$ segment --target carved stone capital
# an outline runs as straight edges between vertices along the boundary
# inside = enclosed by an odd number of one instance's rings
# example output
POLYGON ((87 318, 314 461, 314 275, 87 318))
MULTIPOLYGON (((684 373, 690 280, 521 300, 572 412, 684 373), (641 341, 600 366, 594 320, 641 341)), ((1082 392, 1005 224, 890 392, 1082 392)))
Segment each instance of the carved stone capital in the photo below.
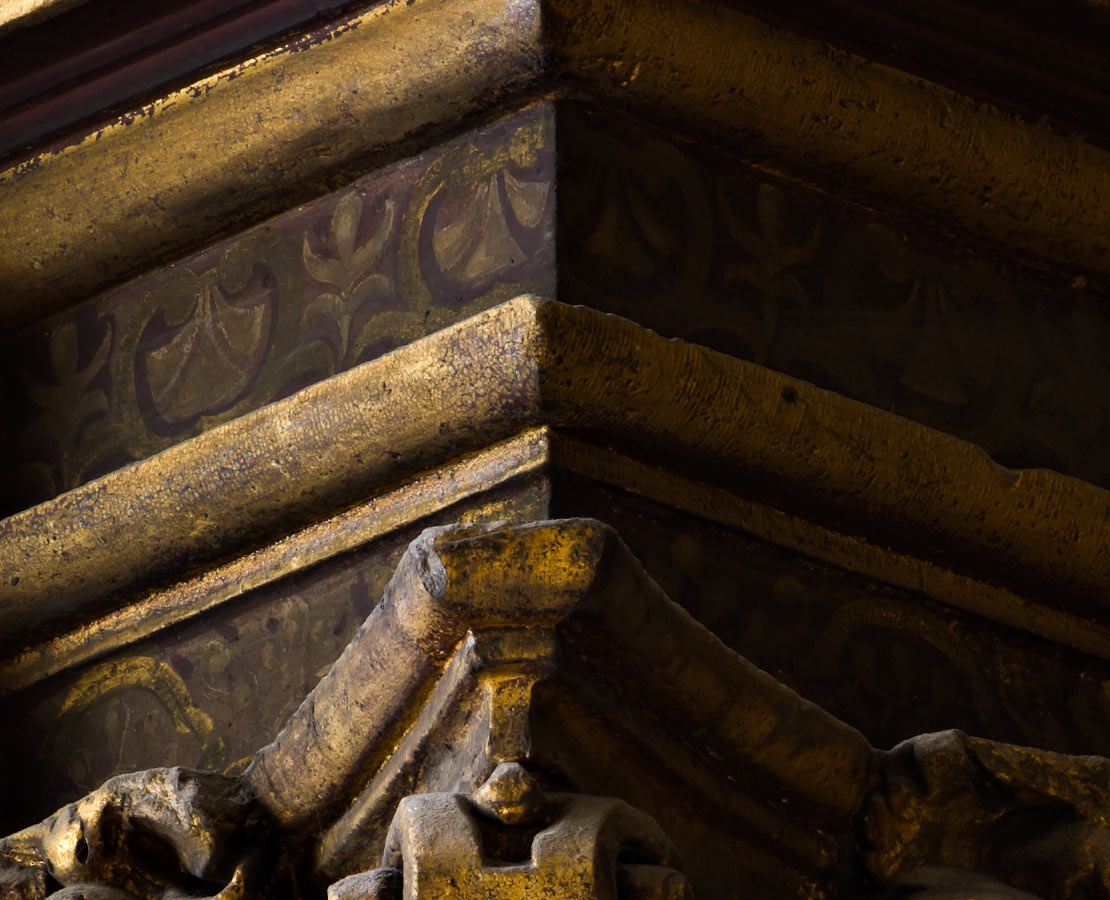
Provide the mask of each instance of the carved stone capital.
POLYGON ((619 799, 560 793, 546 794, 519 763, 502 763, 474 794, 441 793, 413 795, 402 800, 390 826, 380 868, 343 879, 329 887, 329 900, 461 900, 544 896, 586 900, 689 900, 689 886, 679 870, 677 849, 654 820, 619 799))
POLYGON ((1110 761, 1004 745, 951 732, 920 736, 886 752, 731 651, 663 594, 611 529, 594 520, 429 529, 409 547, 382 599, 325 678, 240 778, 163 768, 118 777, 40 824, 0 841, 0 881, 4 900, 179 900, 184 897, 235 900, 329 893, 331 900, 680 900, 748 895, 771 898, 892 897, 925 900, 1080 900, 1108 895, 1110 884, 1110 761))

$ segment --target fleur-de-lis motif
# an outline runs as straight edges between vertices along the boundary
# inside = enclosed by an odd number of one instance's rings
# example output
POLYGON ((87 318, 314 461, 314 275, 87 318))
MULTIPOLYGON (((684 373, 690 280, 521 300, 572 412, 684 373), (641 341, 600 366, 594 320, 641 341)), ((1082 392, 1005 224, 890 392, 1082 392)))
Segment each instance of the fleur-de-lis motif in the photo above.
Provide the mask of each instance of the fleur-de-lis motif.
POLYGON ((803 245, 786 245, 783 240, 782 193, 772 185, 764 183, 758 186, 756 198, 756 215, 759 225, 758 233, 742 223, 731 205, 722 204, 724 217, 730 233, 751 258, 734 260, 725 274, 726 281, 740 278, 754 285, 763 297, 768 299, 781 298, 793 300, 803 305, 808 302, 808 295, 803 286, 788 271, 811 258, 819 245, 822 235, 821 221, 815 221, 813 232, 803 245))
POLYGON ((739 280, 751 285, 758 294, 766 336, 759 355, 764 355, 776 331, 781 301, 793 302, 803 309, 810 304, 807 290, 789 271, 813 257, 822 239, 822 223, 816 220, 810 237, 800 245, 789 245, 784 242, 783 193, 773 185, 761 183, 756 192, 756 216, 758 232, 741 221, 732 203, 721 202, 722 217, 730 234, 747 255, 734 259, 725 271, 724 280, 726 284, 739 280))
POLYGON ((304 309, 303 319, 319 314, 331 320, 339 330, 339 365, 348 359, 354 349, 350 338, 351 323, 357 310, 368 299, 385 296, 391 288, 391 280, 381 273, 369 271, 378 260, 393 230, 395 202, 387 196, 382 203, 383 214, 379 226, 360 248, 355 245, 363 214, 363 202, 357 194, 349 193, 339 200, 331 218, 330 235, 334 257, 323 257, 313 251, 306 232, 303 244, 303 256, 305 267, 316 281, 333 286, 334 290, 317 295, 304 309))
POLYGON ((22 440, 28 446, 45 444, 57 449, 59 460, 55 477, 55 491, 65 490, 79 483, 82 471, 118 437, 116 425, 107 421, 108 397, 103 389, 92 387, 92 383, 103 370, 112 347, 113 333, 111 328, 106 329, 98 348, 86 365, 80 365, 80 337, 76 322, 67 320, 55 327, 50 334, 49 355, 54 379, 52 383, 36 382, 27 377, 24 390, 40 411, 23 431, 22 440))
POLYGON ((49 350, 52 370, 56 380, 54 384, 37 384, 31 381, 27 385, 27 392, 43 413, 36 421, 37 428, 49 429, 52 434, 71 438, 86 418, 92 413, 107 411, 107 397, 102 390, 88 390, 90 383, 102 369, 111 347, 111 330, 107 331, 93 357, 86 366, 79 368, 79 341, 77 325, 72 321, 65 321, 51 332, 49 350))

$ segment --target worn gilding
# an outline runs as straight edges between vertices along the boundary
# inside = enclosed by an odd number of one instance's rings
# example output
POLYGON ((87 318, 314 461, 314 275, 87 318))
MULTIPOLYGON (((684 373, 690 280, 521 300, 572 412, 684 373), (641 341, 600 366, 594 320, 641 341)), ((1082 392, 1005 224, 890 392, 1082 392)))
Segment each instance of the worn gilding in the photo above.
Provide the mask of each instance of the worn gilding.
POLYGON ((413 135, 456 127, 461 117, 503 109, 538 91, 570 92, 632 104, 723 140, 746 157, 869 203, 914 210, 941 227, 1005 246, 1026 258, 1081 273, 1106 273, 1110 163, 1105 150, 943 88, 839 51, 820 41, 790 35, 734 10, 692 0, 668 4, 604 0, 420 0, 380 5, 340 26, 245 62, 158 101, 64 148, 45 152, 0 174, 0 199, 7 213, 0 229, 0 278, 7 287, 2 320, 8 324, 40 318, 122 278, 323 191, 411 147, 413 135))
MULTIPOLYGON (((1101 644, 1083 636, 1086 621, 1105 624, 1110 497, 1098 488, 1046 471, 1011 471, 996 465, 971 445, 742 361, 659 337, 619 318, 524 297, 431 336, 0 523, 1 612, 12 642, 66 630, 121 608, 133 592, 180 579, 184 566, 249 550, 385 491, 405 478, 544 424, 589 435, 678 463, 681 473, 821 525, 826 536, 804 529, 791 540, 839 565, 860 568, 909 587, 934 586, 949 602, 1088 650, 1101 644), (974 588, 975 581, 1000 584, 999 603, 974 588), (138 518, 145 524, 138 536, 130 524, 138 518)), ((789 534, 792 520, 758 512, 770 533, 789 534)))
POLYGON ((381 4, 329 31, 290 44, 174 92, 65 148, 49 151, 0 174, 0 202, 5 210, 0 228, 0 281, 7 289, 1 320, 6 324, 40 317, 142 268, 326 190, 352 172, 400 155, 403 140, 422 129, 453 126, 460 119, 518 94, 537 73, 541 57, 538 11, 531 0, 419 0, 381 4))
POLYGON ((553 0, 547 33, 563 65, 597 92, 622 97, 671 120, 708 130, 741 154, 787 174, 805 177, 856 199, 922 214, 937 225, 1068 266, 1105 273, 1110 255, 1110 154, 1076 136, 1066 136, 941 86, 839 50, 817 40, 786 33, 723 5, 691 1, 638 3, 627 0, 553 0))
POLYGON ((0 477, 0 517, 37 503, 325 378, 525 292, 549 293, 555 290, 553 109, 541 102, 369 176, 358 183, 104 294, 0 342, 0 354, 19 375, 11 397, 13 418, 21 422, 2 456, 11 468, 8 478, 0 477))
POLYGON ((559 900, 712 900, 744 891, 772 900, 897 897, 924 900, 1087 900, 1110 887, 1107 760, 1012 746, 951 730, 915 736, 887 752, 726 647, 663 593, 611 528, 591 519, 565 519, 516 525, 471 523, 427 529, 407 548, 382 596, 330 670, 240 776, 162 767, 114 778, 40 822, 0 841, 0 891, 19 900, 84 897, 100 900, 171 900, 184 894, 223 900, 327 894, 331 900, 522 900, 537 893, 559 900))
POLYGON ((537 470, 548 459, 548 436, 542 429, 529 431, 468 458, 461 459, 266 546, 155 591, 74 629, 22 647, 0 663, 0 694, 18 690, 58 671, 68 668, 192 618, 259 587, 304 570, 457 503, 487 491, 511 479, 537 470))

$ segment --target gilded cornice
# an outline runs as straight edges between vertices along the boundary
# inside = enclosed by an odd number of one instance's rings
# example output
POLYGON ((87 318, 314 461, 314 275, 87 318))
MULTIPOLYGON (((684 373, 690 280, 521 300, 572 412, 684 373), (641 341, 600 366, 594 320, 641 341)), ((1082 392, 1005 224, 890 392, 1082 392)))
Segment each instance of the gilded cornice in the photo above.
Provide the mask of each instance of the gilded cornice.
MULTIPOLYGON (((1110 583, 1110 493, 1048 470, 1004 470, 971 444, 741 360, 655 335, 624 320, 578 307, 521 297, 0 522, 0 623, 15 642, 50 625, 54 633, 104 616, 90 637, 108 647, 135 625, 119 607, 142 590, 186 577, 197 568, 248 553, 235 568, 210 570, 211 585, 193 583, 139 608, 140 631, 177 621, 267 578, 279 577, 372 537, 390 509, 420 511, 542 464, 552 453, 579 469, 610 466, 613 480, 757 534, 761 537, 1092 653, 1104 654, 1109 642, 1103 601, 1110 583), (702 485, 693 491, 609 451, 596 458, 581 440, 674 467, 679 478, 702 485), (447 491, 437 500, 435 475, 401 492, 405 480, 447 466, 447 491), (522 436, 465 464, 452 487, 456 462, 517 435, 522 436), (288 539, 252 558, 250 551, 280 538, 288 539)), ((19 681, 70 664, 77 645, 27 651, 5 673, 19 681)))
POLYGON ((543 68, 539 12, 532 0, 417 0, 382 4, 330 30, 247 61, 170 94, 60 150, 49 151, 0 174, 0 284, 5 284, 4 323, 33 320, 194 245, 321 193, 350 174, 397 155, 412 134, 445 126, 527 92, 543 68))
POLYGON ((719 5, 692 1, 634 3, 627 0, 554 0, 544 26, 562 66, 582 81, 591 93, 615 96, 670 119, 713 133, 737 153, 785 173, 811 180, 839 194, 924 217, 938 226, 1069 267, 1106 273, 1110 256, 1110 153, 928 81, 839 50, 817 40, 788 33, 719 5))
POLYGON ((294 716, 274 742, 257 756, 246 776, 278 819, 292 828, 312 828, 312 820, 344 810, 343 818, 323 840, 319 856, 335 865, 342 855, 357 855, 362 849, 349 846, 359 823, 364 830, 382 821, 342 796, 368 767, 367 753, 382 754, 371 736, 387 733, 404 708, 428 697, 426 682, 437 676, 469 634, 500 628, 576 627, 596 643, 609 639, 621 646, 627 664, 645 673, 637 685, 645 694, 673 692, 673 706, 693 710, 722 699, 734 716, 717 714, 705 741, 774 773, 786 789, 809 799, 830 820, 844 819, 857 807, 871 760, 871 750, 857 731, 832 718, 811 703, 780 688, 772 679, 738 657, 665 597, 610 528, 590 519, 568 519, 519 526, 483 525, 429 529, 406 551, 388 590, 390 601, 356 637, 353 647, 318 688, 312 702, 319 708, 357 707, 362 715, 334 724, 322 741, 309 711, 294 716), (779 706, 812 738, 812 760, 824 765, 786 769, 755 720, 779 706), (683 661, 682 679, 658 663, 665 636, 690 632, 686 642, 698 650, 683 661), (714 697, 699 693, 698 686, 722 682, 730 685, 714 697))
POLYGON ((632 105, 714 137, 747 159, 860 201, 909 212, 937 226, 996 246, 1032 262, 1081 273, 1105 274, 1110 226, 1110 156, 1107 151, 929 82, 772 27, 739 12, 705 2, 645 3, 613 0, 417 0, 380 5, 332 29, 259 56, 174 93, 61 149, 49 151, 0 174, 0 279, 7 289, 2 320, 9 324, 37 319, 119 280, 323 191, 468 118, 507 109, 538 92, 570 93, 632 105))

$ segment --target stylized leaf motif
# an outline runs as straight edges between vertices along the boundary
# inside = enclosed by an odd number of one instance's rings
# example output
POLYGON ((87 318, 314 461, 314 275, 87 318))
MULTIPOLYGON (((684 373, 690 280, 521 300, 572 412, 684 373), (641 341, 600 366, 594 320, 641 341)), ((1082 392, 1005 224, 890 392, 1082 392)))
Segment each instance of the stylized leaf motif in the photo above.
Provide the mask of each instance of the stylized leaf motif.
MULTIPOLYGON (((757 261, 762 272, 753 283, 764 293, 780 292, 788 280, 801 287, 794 279, 784 275, 786 271, 810 259, 816 251, 822 238, 822 225, 820 221, 815 222, 812 234, 803 244, 794 246, 783 245, 782 192, 773 186, 765 183, 759 185, 756 198, 756 215, 760 229, 758 234, 741 222, 732 204, 722 203, 722 211, 728 230, 737 243, 757 261)), ((734 264, 726 275, 726 279, 745 275, 745 269, 734 264)), ((798 293, 794 287, 790 287, 787 296, 798 293)), ((756 271, 747 269, 748 274, 756 271)))
POLYGON ((60 470, 56 478, 55 490, 64 490, 80 482, 81 470, 120 438, 118 430, 108 427, 107 421, 95 419, 106 414, 109 405, 106 393, 100 389, 90 389, 91 382, 103 371, 114 341, 112 328, 107 329, 90 361, 84 366, 80 366, 80 336, 75 321, 67 320, 55 327, 50 335, 49 353, 54 383, 36 383, 25 376, 24 390, 40 411, 22 431, 22 441, 25 446, 49 446, 60 461, 60 470))
POLYGON ((186 297, 192 302, 178 332, 165 343, 146 355, 146 371, 153 401, 160 414, 169 420, 182 421, 204 412, 222 408, 239 395, 251 378, 255 357, 264 340, 265 303, 256 303, 248 307, 240 307, 227 302, 220 288, 216 269, 183 278, 166 297, 167 303, 182 307, 186 297))
POLYGON ((747 255, 731 261, 724 275, 725 284, 738 281, 751 285, 758 292, 761 317, 765 332, 763 339, 748 337, 757 348, 757 358, 764 358, 777 332, 781 301, 790 301, 803 309, 809 305, 809 297, 804 285, 789 271, 813 257, 822 240, 822 225, 820 221, 815 222, 811 236, 801 245, 784 245, 783 193, 771 184, 759 184, 756 195, 756 218, 759 230, 755 231, 741 221, 733 204, 722 200, 721 205, 722 216, 730 234, 747 255))
POLYGON ((521 225, 528 229, 535 229, 541 222, 551 188, 550 182, 544 181, 529 181, 518 179, 506 169, 503 174, 505 189, 514 216, 521 225))
POLYGON ((395 214, 395 204, 391 198, 384 198, 382 222, 362 247, 354 248, 363 212, 363 201, 355 194, 348 194, 338 202, 331 220, 331 240, 336 254, 336 258, 324 258, 314 253, 306 233, 303 243, 303 257, 306 268, 315 280, 337 287, 342 295, 349 296, 370 267, 377 261, 392 231, 395 214))
POLYGON ((517 240, 522 230, 529 231, 539 227, 549 206, 551 183, 545 180, 530 181, 515 177, 507 168, 499 166, 471 182, 461 183, 448 181, 438 187, 436 195, 443 202, 433 213, 431 238, 435 264, 450 281, 468 291, 504 278, 529 255, 517 240))
POLYGON ((305 307, 301 318, 320 316, 334 323, 339 332, 339 365, 350 356, 350 326, 355 313, 366 300, 387 295, 393 284, 384 274, 368 272, 377 262, 393 231, 395 212, 395 202, 387 196, 382 203, 382 220, 374 232, 360 248, 355 246, 363 214, 363 203, 359 195, 351 193, 340 199, 333 213, 330 224, 331 243, 336 256, 330 259, 314 253, 307 232, 303 240, 302 255, 306 269, 315 280, 333 286, 336 290, 323 293, 313 298, 305 307))
MULTIPOLYGON (((463 267, 475 253, 478 245, 485 234, 497 200, 497 175, 493 173, 475 187, 461 214, 453 220, 441 225, 439 221, 432 237, 432 245, 437 264, 443 271, 452 272, 463 267)), ((499 205, 496 212, 501 212, 499 205)))
POLYGON ((362 200, 355 194, 348 194, 338 202, 332 218, 332 230, 335 246, 339 259, 346 263, 351 262, 355 248, 355 240, 362 212, 362 200))
POLYGON ((321 282, 342 287, 345 280, 342 261, 335 259, 327 259, 315 256, 311 248, 306 234, 303 246, 303 258, 307 269, 314 279, 321 282))

